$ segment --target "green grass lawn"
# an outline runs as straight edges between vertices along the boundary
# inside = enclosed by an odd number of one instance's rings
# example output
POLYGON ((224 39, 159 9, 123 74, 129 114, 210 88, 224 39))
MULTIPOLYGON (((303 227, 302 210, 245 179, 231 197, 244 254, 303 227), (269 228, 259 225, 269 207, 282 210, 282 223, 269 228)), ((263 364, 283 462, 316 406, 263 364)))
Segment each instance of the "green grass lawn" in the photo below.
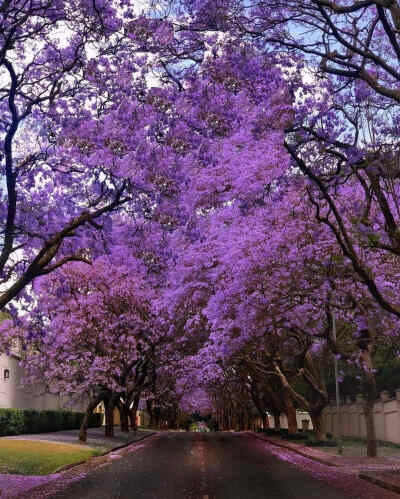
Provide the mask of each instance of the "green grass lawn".
MULTIPOLYGON (((343 456, 348 457, 366 457, 366 442, 364 439, 348 437, 343 437, 343 456)), ((384 457, 394 459, 400 459, 400 446, 389 442, 378 441, 378 452, 377 450, 378 457, 384 457)), ((338 455, 338 447, 319 447, 315 448, 331 454, 338 455)))
POLYGON ((77 445, 53 443, 48 442, 11 439, 0 439, 0 473, 5 473, 29 475, 42 475, 54 472, 60 467, 86 460, 91 457, 102 453, 102 449, 85 448, 77 445))

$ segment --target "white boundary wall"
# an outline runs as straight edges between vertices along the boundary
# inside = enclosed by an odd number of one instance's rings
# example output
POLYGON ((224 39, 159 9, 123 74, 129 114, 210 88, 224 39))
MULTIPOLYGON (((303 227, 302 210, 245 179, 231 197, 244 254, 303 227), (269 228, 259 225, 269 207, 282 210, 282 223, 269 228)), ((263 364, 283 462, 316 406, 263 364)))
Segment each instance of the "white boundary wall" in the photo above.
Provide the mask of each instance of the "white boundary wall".
MULTIPOLYGON (((302 420, 308 420, 309 422, 309 429, 313 429, 311 418, 308 412, 304 411, 297 410, 296 413, 297 425, 300 430, 302 427, 302 420)), ((280 424, 282 429, 288 428, 288 423, 287 418, 285 414, 281 414, 280 417, 280 424)), ((268 413, 269 421, 270 428, 274 428, 274 420, 271 414, 268 413)))
POLYGON ((41 394, 39 384, 36 390, 32 387, 26 388, 21 386, 22 370, 17 357, 0 354, 0 408, 28 409, 45 410, 55 410, 64 409, 84 412, 86 409, 85 401, 79 404, 76 404, 72 407, 68 407, 67 400, 52 394, 41 394), (7 379, 7 373, 9 376, 7 379))

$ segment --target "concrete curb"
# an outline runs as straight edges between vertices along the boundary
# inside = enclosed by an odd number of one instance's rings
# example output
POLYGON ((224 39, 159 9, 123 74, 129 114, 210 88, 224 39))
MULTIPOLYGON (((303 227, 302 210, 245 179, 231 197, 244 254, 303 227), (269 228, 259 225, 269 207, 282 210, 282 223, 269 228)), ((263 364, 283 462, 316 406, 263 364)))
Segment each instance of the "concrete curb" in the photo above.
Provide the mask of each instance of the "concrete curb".
MULTIPOLYGON (((396 493, 400 494, 400 481, 396 482, 390 479, 390 476, 381 476, 384 469, 381 471, 356 471, 354 474, 359 478, 396 493)), ((335 467, 340 469, 341 467, 345 468, 346 464, 340 465, 342 464, 330 462, 327 458, 326 460, 309 454, 290 445, 266 438, 260 436, 251 432, 246 432, 247 434, 272 445, 292 451, 309 459, 325 465, 335 467)), ((395 472, 394 468, 389 468, 386 470, 395 472)))
POLYGON ((358 473, 358 477, 369 482, 379 486, 386 489, 400 494, 400 484, 397 484, 393 482, 388 478, 383 479, 378 476, 374 476, 373 472, 368 473, 364 472, 358 473))
POLYGON ((294 452, 302 456, 325 465, 335 467, 340 467, 340 465, 329 460, 317 457, 290 445, 286 445, 280 442, 259 436, 257 434, 250 432, 246 432, 246 434, 263 441, 271 444, 294 452))
POLYGON ((113 448, 107 451, 100 455, 102 456, 106 455, 110 453, 121 449, 126 447, 130 445, 141 441, 145 439, 158 433, 157 431, 152 431, 154 432, 149 432, 149 433, 144 435, 140 438, 136 440, 130 442, 113 448))
MULTIPOLYGON (((138 439, 118 446, 108 450, 103 453, 93 457, 102 457, 107 455, 111 453, 127 447, 130 445, 137 443, 156 434, 157 432, 148 432, 150 433, 144 435, 138 439)), ((93 458, 91 456, 88 460, 66 465, 57 469, 56 471, 51 474, 57 473, 60 473, 64 471, 69 470, 73 468, 83 464, 89 461, 89 460, 93 458)))

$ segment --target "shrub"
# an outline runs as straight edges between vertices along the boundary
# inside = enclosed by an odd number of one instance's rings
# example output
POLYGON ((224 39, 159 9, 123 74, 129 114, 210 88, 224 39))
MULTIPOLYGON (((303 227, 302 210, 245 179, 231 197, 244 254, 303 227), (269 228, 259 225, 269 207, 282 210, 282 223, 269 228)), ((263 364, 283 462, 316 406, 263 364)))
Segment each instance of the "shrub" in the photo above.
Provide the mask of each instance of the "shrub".
POLYGON ((84 418, 83 414, 76 412, 74 414, 74 424, 72 429, 80 427, 80 426, 82 422, 83 416, 84 418))
POLYGON ((290 440, 304 440, 308 439, 308 435, 306 433, 298 432, 293 434, 288 434, 283 438, 290 440))
POLYGON ((279 429, 272 428, 268 428, 264 430, 264 432, 265 434, 271 436, 281 436, 281 430, 279 429))
MULTIPOLYGON (((55 411, 47 410, 47 411, 8 409, 4 409, 0 408, 0 436, 14 435, 32 433, 43 433, 63 430, 78 429, 80 426, 84 416, 83 413, 67 411, 55 411)), ((101 414, 96 413, 91 415, 89 422, 89 427, 97 427, 101 426, 102 418, 101 414)))
POLYGON ((69 411, 64 411, 64 413, 65 429, 69 430, 77 427, 76 422, 76 413, 69 411))
POLYGON ((267 428, 265 431, 267 434, 281 436, 282 436, 289 433, 287 429, 277 428, 267 428))
POLYGON ((99 427, 102 425, 102 416, 104 416, 100 413, 92 413, 89 419, 89 426, 90 428, 99 427))
POLYGON ((50 432, 59 430, 60 428, 57 427, 56 417, 56 413, 55 411, 51 411, 45 410, 47 411, 42 411, 42 417, 41 421, 43 430, 43 432, 50 432))
POLYGON ((307 446, 316 447, 335 447, 339 444, 336 441, 332 440, 323 440, 319 441, 315 440, 307 440, 306 443, 307 446))
POLYGON ((40 424, 40 415, 39 411, 33 410, 24 410, 24 428, 23 433, 38 433, 41 431, 40 424))
POLYGON ((17 435, 23 432, 24 428, 24 420, 23 411, 15 409, 0 409, 0 436, 17 435))

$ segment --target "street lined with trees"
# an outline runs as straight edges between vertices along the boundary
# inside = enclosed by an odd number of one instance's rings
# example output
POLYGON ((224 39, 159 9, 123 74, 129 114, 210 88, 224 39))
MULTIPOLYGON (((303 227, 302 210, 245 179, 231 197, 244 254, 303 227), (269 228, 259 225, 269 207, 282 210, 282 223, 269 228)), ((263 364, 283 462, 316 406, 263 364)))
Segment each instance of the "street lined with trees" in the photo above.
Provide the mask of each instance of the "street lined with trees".
POLYGON ((213 414, 216 429, 249 429, 256 413, 267 429, 267 411, 272 414, 277 428, 281 412, 287 416, 289 434, 298 433, 296 409, 310 413, 316 441, 326 441, 323 412, 333 391, 333 358, 340 362, 340 378, 346 378, 363 393, 368 457, 377 456, 373 409, 384 368, 398 370, 400 305, 399 300, 400 213, 399 202, 400 5, 397 0, 355 1, 301 0, 258 2, 235 0, 157 0, 144 5, 141 12, 131 0, 4 0, 0 6, 0 134, 2 183, 0 269, 0 306, 10 315, 0 325, 2 351, 9 352, 16 341, 21 347, 27 385, 41 382, 45 391, 89 402, 79 438, 85 442, 88 418, 101 401, 106 409, 106 435, 112 436, 114 407, 119 410, 123 432, 136 429, 136 411, 142 399, 154 425, 176 428, 192 413, 213 414))

